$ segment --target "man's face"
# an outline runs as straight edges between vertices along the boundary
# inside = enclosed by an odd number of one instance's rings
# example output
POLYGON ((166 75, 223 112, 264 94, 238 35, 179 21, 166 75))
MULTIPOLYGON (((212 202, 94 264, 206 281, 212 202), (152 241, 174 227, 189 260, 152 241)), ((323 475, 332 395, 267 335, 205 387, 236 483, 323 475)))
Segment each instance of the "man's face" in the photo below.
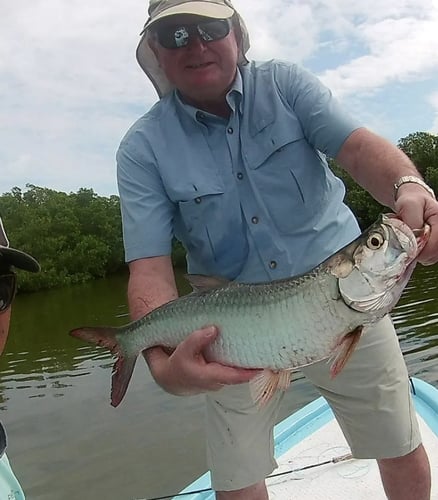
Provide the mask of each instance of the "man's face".
MULTIPOLYGON (((231 86, 236 74, 239 49, 235 34, 232 28, 226 37, 219 40, 207 42, 196 36, 190 36, 188 46, 172 49, 163 48, 156 39, 151 40, 151 47, 168 79, 183 95, 193 102, 214 101, 223 97, 231 86)), ((197 16, 180 15, 182 16, 173 16, 167 20, 162 22, 161 26, 172 26, 197 23, 203 19, 197 16)))

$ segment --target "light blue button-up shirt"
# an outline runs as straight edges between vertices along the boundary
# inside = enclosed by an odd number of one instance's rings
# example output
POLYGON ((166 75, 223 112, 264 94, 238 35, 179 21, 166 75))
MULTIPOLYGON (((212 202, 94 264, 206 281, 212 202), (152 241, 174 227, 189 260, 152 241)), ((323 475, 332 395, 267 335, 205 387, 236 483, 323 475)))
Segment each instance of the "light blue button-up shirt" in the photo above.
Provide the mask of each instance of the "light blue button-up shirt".
POLYGON ((221 276, 244 282, 266 281, 303 273, 314 267, 357 236, 360 231, 354 216, 343 202, 345 191, 343 184, 328 168, 324 155, 335 157, 348 136, 360 125, 343 111, 328 89, 311 74, 298 66, 280 61, 254 62, 240 68, 227 99, 232 112, 227 120, 183 103, 176 91, 167 95, 133 125, 123 139, 117 153, 118 177, 126 258, 127 262, 146 257, 170 254, 172 237, 179 239, 187 249, 188 271, 192 273, 221 276))

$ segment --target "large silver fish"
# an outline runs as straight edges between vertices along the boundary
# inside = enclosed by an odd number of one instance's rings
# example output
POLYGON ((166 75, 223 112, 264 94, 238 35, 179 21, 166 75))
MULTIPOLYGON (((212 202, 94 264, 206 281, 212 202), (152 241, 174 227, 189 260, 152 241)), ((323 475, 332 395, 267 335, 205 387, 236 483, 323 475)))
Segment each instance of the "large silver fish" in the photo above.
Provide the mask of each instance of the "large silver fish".
POLYGON ((415 267, 416 258, 426 243, 430 232, 427 225, 415 235, 409 227, 393 215, 383 215, 356 239, 311 271, 301 276, 266 283, 242 284, 209 277, 192 275, 188 277, 194 289, 192 293, 165 304, 138 320, 123 327, 85 327, 72 330, 70 334, 85 341, 106 347, 117 357, 112 376, 111 404, 116 407, 124 397, 137 358, 142 350, 158 345, 174 348, 194 330, 209 325, 217 325, 220 334, 204 353, 208 360, 238 367, 264 369, 250 382, 254 401, 263 404, 279 389, 285 389, 289 384, 291 371, 332 356, 331 375, 335 376, 344 366, 354 349, 365 326, 379 320, 395 306, 415 267))

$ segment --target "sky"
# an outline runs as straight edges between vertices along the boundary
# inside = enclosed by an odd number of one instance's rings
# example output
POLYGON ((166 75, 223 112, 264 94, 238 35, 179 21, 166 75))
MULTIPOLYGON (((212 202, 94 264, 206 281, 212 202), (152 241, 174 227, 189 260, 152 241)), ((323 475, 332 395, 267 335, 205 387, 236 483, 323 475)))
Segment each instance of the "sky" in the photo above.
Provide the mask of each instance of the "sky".
MULTIPOLYGON (((102 197, 117 194, 115 156, 120 140, 133 122, 150 108, 157 100, 154 89, 136 62, 135 51, 147 13, 148 1, 142 0, 0 0, 0 195, 16 186, 24 190, 30 184, 70 193, 82 188, 91 188, 102 197)), ((281 59, 300 64, 314 72, 332 91, 348 111, 369 128, 394 143, 411 133, 421 131, 438 134, 438 0, 368 0, 364 2, 348 0, 234 0, 234 5, 246 21, 252 46, 247 56, 253 60, 281 59)))

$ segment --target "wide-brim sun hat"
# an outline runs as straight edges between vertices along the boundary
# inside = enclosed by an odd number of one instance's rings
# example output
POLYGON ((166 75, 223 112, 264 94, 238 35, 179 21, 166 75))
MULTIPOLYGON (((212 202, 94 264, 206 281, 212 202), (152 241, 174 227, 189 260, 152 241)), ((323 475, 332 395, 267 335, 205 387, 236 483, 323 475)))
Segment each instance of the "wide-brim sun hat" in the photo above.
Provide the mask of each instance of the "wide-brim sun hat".
POLYGON ((0 259, 8 264, 13 266, 27 271, 36 272, 40 271, 40 265, 37 260, 30 255, 20 250, 18 250, 9 246, 9 241, 6 234, 1 217, 0 219, 0 259))
POLYGON ((239 24, 241 37, 238 64, 247 64, 248 62, 246 55, 250 47, 248 31, 244 22, 240 15, 235 9, 229 0, 199 0, 195 1, 187 0, 151 0, 148 11, 149 17, 144 26, 136 53, 137 61, 154 86, 160 98, 172 91, 174 87, 169 81, 164 72, 159 65, 155 55, 149 45, 148 38, 150 32, 149 28, 156 22, 166 17, 182 14, 195 15, 209 18, 220 19, 228 19, 235 16, 239 24))

